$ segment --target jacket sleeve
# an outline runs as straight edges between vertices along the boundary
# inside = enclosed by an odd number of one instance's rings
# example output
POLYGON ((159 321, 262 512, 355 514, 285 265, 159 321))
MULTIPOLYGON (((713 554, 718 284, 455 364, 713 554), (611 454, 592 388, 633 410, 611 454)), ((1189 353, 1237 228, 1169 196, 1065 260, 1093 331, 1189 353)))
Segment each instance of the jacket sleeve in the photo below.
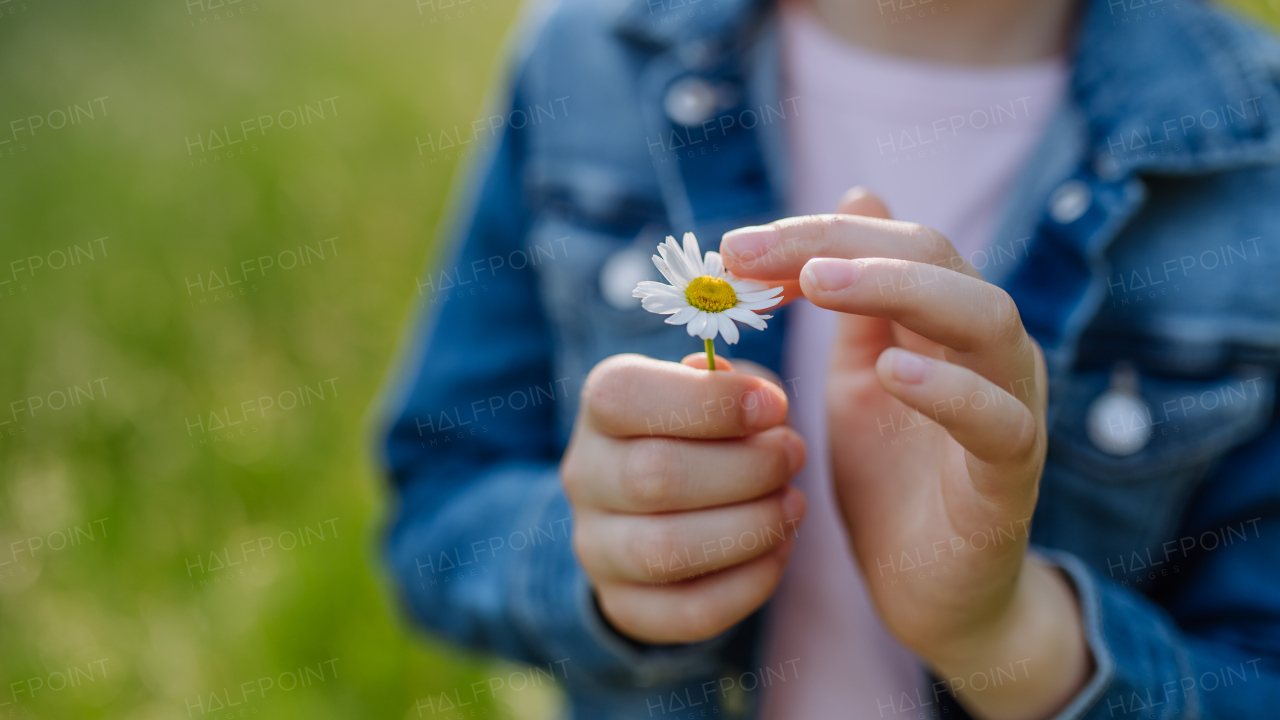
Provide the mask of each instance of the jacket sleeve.
MULTIPOLYGON (((622 638, 601 619, 589 584, 571 549, 572 516, 557 475, 563 440, 556 438, 555 410, 580 379, 554 377, 552 332, 539 300, 536 273, 519 260, 532 221, 521 189, 525 136, 510 130, 490 147, 487 168, 471 191, 471 207, 462 213, 454 256, 436 265, 419 283, 428 321, 403 382, 392 390, 382 450, 397 493, 384 551, 404 601, 425 626, 455 642, 546 667, 570 681, 641 687, 703 673, 713 666, 724 640, 670 648, 643 647, 622 638)), ((509 106, 522 106, 518 88, 509 106)))
MULTIPOLYGON (((1044 556, 1062 569, 1075 584, 1096 669, 1089 683, 1054 720, 1225 720, 1273 715, 1280 704, 1280 422, 1274 422, 1263 435, 1229 456, 1194 498, 1178 535, 1150 554, 1151 573, 1173 577, 1149 596, 1107 578, 1069 553, 1040 549, 1044 556)), ((933 684, 946 717, 967 717, 940 683, 933 684)))
POLYGON ((1280 708, 1280 553, 1280 427, 1275 421, 1261 436, 1229 456, 1192 501, 1178 537, 1162 544, 1159 554, 1153 552, 1151 573, 1168 572, 1173 580, 1158 587, 1150 597, 1106 579, 1069 556, 1062 563, 1079 590, 1098 671, 1088 690, 1060 717, 1096 719, 1153 717, 1168 720, 1222 720, 1266 714, 1265 708, 1280 708))

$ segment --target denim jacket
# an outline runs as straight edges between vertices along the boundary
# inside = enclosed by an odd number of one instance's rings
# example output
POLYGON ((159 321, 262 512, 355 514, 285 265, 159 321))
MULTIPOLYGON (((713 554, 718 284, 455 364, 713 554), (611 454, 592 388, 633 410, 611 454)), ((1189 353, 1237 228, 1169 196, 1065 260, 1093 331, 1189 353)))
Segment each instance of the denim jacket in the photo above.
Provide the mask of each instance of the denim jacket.
MULTIPOLYGON (((768 607, 719 637, 691 645, 653 647, 627 640, 603 621, 571 545, 572 516, 557 475, 585 375, 599 360, 626 351, 673 360, 697 349, 683 331, 621 299, 660 237, 694 230, 710 248, 726 229, 785 217, 788 171, 783 129, 806 99, 786 97, 781 87, 775 7, 755 0, 565 0, 532 13, 498 106, 468 128, 435 129, 417 144, 427 163, 474 155, 453 209, 444 255, 417 281, 424 318, 384 412, 385 460, 397 494, 384 552, 407 607, 431 631, 463 645, 533 664, 531 678, 568 689, 572 718, 751 717, 769 680, 759 648, 768 607)), ((1015 298, 1026 326, 1046 351, 1050 372, 1049 450, 1030 540, 1075 583, 1096 671, 1059 718, 1217 719, 1280 715, 1280 428, 1274 412, 1280 333, 1280 47, 1263 33, 1193 0, 1082 0, 1067 95, 1007 201, 991 250, 972 264, 1015 298), (1096 403, 1107 396, 1131 410, 1095 418, 1096 403), (1120 422, 1121 448, 1098 433, 1120 422)), ((898 718, 966 717, 943 683, 913 698, 873 699, 856 713, 898 718)), ((496 693, 491 683, 451 689, 418 702, 422 716, 467 717, 496 693)), ((741 344, 717 350, 779 369, 786 310, 763 332, 744 331, 741 344)), ((921 21, 941 0, 894 1, 893 18, 921 21)))

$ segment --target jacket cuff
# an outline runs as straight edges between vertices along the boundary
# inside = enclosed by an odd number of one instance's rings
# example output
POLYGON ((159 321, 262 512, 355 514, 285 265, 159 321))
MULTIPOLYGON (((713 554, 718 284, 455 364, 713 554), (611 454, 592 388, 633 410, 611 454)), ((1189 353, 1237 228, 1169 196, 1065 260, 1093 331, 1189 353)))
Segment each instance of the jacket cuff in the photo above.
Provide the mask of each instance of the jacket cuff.
POLYGON ((1199 704, 1194 687, 1190 693, 1180 679, 1194 677, 1194 672, 1174 622, 1164 611, 1136 593, 1102 580, 1077 557, 1069 553, 1036 548, 1044 558, 1061 569, 1075 586, 1082 612, 1087 642, 1096 664, 1094 675, 1067 707, 1052 720, 1107 720, 1144 717, 1153 713, 1165 718, 1187 717, 1189 709, 1199 704))
MULTIPOLYGON (((513 583, 509 607, 528 644, 549 662, 566 661, 566 673, 571 684, 584 683, 616 690, 666 687, 716 673, 722 666, 722 656, 734 633, 732 629, 714 638, 698 643, 663 646, 648 645, 628 639, 612 628, 600 613, 589 581, 573 552, 570 532, 563 541, 549 544, 533 555, 513 583)), ((553 470, 554 482, 544 483, 548 493, 533 505, 538 508, 529 525, 542 524, 571 517, 569 505, 560 487, 557 473, 553 470)))
POLYGON ((1086 718, 1115 678, 1116 674, 1116 660, 1108 644, 1103 627, 1103 608, 1096 579, 1082 561, 1074 555, 1066 552, 1037 547, 1035 551, 1045 561, 1061 570, 1074 587, 1081 612, 1086 641, 1095 667, 1092 677, 1070 702, 1053 720, 1074 720, 1086 718))

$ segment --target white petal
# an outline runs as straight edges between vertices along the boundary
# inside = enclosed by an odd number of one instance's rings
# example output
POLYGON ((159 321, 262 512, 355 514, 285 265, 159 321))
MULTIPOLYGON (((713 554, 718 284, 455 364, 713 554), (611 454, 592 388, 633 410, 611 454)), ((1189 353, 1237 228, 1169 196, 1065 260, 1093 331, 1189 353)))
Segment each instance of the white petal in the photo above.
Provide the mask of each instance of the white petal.
POLYGON ((682 284, 679 279, 676 273, 672 272, 664 259, 657 255, 653 255, 652 260, 655 266, 664 277, 674 286, 681 290, 688 282, 682 284))
POLYGON ((633 291, 632 296, 641 298, 653 296, 685 297, 684 292, 670 285, 653 281, 641 281, 633 291))
POLYGON ((736 344, 739 339, 739 332, 733 320, 724 314, 720 313, 713 316, 717 319, 719 326, 719 330, 727 344, 736 344))
POLYGON ((772 299, 754 302, 739 302, 736 307, 746 310, 761 310, 776 306, 782 301, 782 298, 774 298, 772 299))
POLYGON ((725 274, 722 257, 718 252, 712 251, 708 251, 705 256, 703 269, 705 274, 712 277, 723 278, 725 274))
POLYGON ((754 302, 771 299, 782 294, 784 287, 777 287, 761 291, 745 293, 740 293, 737 295, 739 302, 754 302))
POLYGON ((673 236, 667 236, 665 242, 659 245, 658 250, 663 257, 683 268, 688 268, 687 259, 682 248, 673 236))
POLYGON ((658 250, 664 261, 678 282, 672 284, 683 288, 697 275, 690 268, 681 250, 665 244, 659 246, 658 250))
POLYGON ((672 325, 684 325, 697 316, 701 311, 691 306, 688 306, 669 316, 664 322, 672 325))
POLYGON ((764 330, 767 326, 763 317, 745 309, 735 307, 724 311, 724 314, 732 319, 750 326, 759 330, 764 330))
POLYGON ((703 313, 707 316, 708 321, 705 327, 698 335, 705 340, 714 340, 719 332, 719 324, 717 318, 717 314, 703 313))
POLYGON ((692 270, 696 271, 694 277, 706 275, 703 263, 703 257, 696 236, 691 232, 686 232, 683 237, 684 251, 684 255, 692 270))
POLYGON ((757 281, 740 278, 726 271, 725 278, 735 290, 738 293, 748 293, 761 291, 770 287, 765 283, 757 281))
POLYGON ((690 336, 697 336, 702 333, 706 326, 710 317, 705 311, 699 311, 697 315, 687 324, 687 331, 690 336))
POLYGON ((658 296, 652 296, 642 299, 642 307, 647 311, 658 314, 668 314, 676 312, 685 307, 690 307, 687 301, 684 297, 677 298, 658 296))

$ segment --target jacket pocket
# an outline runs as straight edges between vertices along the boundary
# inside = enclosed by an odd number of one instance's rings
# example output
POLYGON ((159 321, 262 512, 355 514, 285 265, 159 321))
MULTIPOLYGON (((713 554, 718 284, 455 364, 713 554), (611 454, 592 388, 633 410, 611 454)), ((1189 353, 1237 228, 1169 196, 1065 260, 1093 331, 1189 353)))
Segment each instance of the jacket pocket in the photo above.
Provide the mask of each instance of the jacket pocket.
POLYGON ((1116 393, 1110 371, 1073 373, 1055 386, 1048 455, 1033 527, 1034 542, 1074 552, 1105 576, 1118 580, 1132 568, 1116 559, 1154 547, 1175 536, 1189 499, 1220 458, 1263 431, 1271 416, 1275 390, 1275 375, 1268 371, 1244 372, 1214 379, 1140 376, 1133 391, 1142 401, 1121 406, 1125 411, 1102 416, 1095 405, 1106 393, 1116 393), (1097 438, 1108 431, 1126 434, 1130 444, 1125 455, 1097 438))

